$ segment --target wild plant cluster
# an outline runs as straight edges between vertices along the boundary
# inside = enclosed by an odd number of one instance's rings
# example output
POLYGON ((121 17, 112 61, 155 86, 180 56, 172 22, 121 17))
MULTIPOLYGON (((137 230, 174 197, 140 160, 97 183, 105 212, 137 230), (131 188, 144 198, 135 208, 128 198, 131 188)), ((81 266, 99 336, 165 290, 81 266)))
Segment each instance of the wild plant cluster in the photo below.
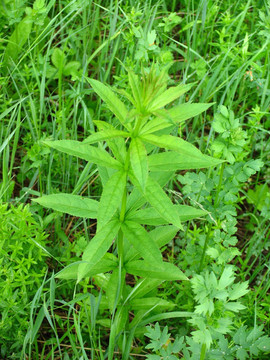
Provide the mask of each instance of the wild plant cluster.
POLYGON ((270 351, 269 316, 270 177, 268 168, 270 149, 269 87, 270 3, 251 0, 245 2, 185 0, 181 2, 162 0, 158 2, 62 0, 5 1, 0 4, 1 60, 0 189, 0 288, 2 292, 0 303, 0 357, 7 359, 118 359, 223 360, 268 359, 270 351))

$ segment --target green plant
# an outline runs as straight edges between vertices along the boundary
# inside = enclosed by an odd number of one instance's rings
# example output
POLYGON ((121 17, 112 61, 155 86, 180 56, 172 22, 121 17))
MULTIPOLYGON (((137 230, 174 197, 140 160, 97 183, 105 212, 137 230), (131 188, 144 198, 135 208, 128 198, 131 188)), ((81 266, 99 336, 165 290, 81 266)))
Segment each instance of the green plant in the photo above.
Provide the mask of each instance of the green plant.
MULTIPOLYGON (((269 212, 269 156, 270 152, 269 131, 270 127, 269 106, 269 1, 250 0, 246 2, 187 0, 144 1, 98 0, 47 1, 1 0, 0 5, 0 51, 2 55, 0 86, 0 197, 4 202, 27 203, 30 197, 63 192, 98 200, 109 176, 106 168, 44 147, 41 142, 45 138, 82 140, 96 129, 93 119, 100 119, 117 126, 107 106, 96 95, 84 79, 85 75, 113 85, 113 89, 126 104, 120 88, 130 90, 126 68, 132 68, 137 74, 141 65, 148 72, 149 61, 157 60, 160 67, 172 61, 168 86, 175 85, 175 81, 188 82, 197 81, 191 90, 173 104, 188 102, 216 102, 210 110, 182 123, 172 131, 207 153, 215 148, 215 156, 230 159, 232 163, 203 171, 180 171, 163 187, 174 203, 192 205, 207 212, 206 219, 195 219, 181 222, 185 230, 160 249, 166 261, 173 262, 189 277, 214 273, 218 280, 228 263, 236 265, 238 281, 249 281, 250 291, 241 301, 247 307, 232 319, 235 328, 231 333, 214 340, 207 354, 210 359, 236 357, 233 349, 238 343, 233 340, 234 331, 244 324, 247 333, 263 324, 265 333, 270 330, 269 307, 269 241, 270 235, 269 212), (217 104, 225 105, 229 116, 223 111, 217 104), (212 148, 214 134, 217 141, 212 148)), ((48 359, 52 357, 103 358, 113 317, 107 294, 111 271, 101 276, 95 275, 80 282, 76 288, 79 296, 73 295, 74 281, 57 280, 56 302, 51 301, 54 296, 53 286, 47 289, 47 281, 30 309, 31 335, 28 339, 27 355, 33 359, 48 359), (79 295, 90 292, 97 299, 89 301, 89 293, 82 302, 79 295), (45 317, 37 337, 37 330, 40 324, 39 309, 45 317), (98 312, 95 331, 91 316, 98 312), (95 306, 101 296, 99 312, 95 306), (60 302, 70 298, 69 306, 60 302)), ((81 256, 96 231, 95 220, 52 212, 36 204, 31 204, 31 212, 37 215, 42 228, 50 234, 49 251, 55 257, 46 261, 50 270, 58 271, 60 262, 65 265, 82 260, 81 256)), ((167 281, 139 299, 154 297, 167 301, 167 310, 158 306, 142 319, 164 314, 169 309, 193 312, 195 303, 190 281, 172 282, 167 281)), ((166 319, 171 332, 189 336, 190 332, 197 329, 183 319, 166 319)), ((151 237, 156 240, 165 234, 173 238, 174 227, 154 224, 146 227, 151 237)), ((201 346, 188 337, 182 354, 188 359, 188 351, 194 359, 200 358, 201 346)), ((142 320, 133 334, 140 340, 134 340, 132 353, 139 353, 143 347, 143 327, 142 320)), ((131 300, 124 305, 129 309, 129 322, 139 313, 138 305, 131 300)), ((121 347, 130 332, 131 325, 126 322, 126 329, 116 342, 121 347)), ((130 291, 139 280, 128 273, 126 280, 130 291)), ((110 249, 111 260, 117 258, 116 241, 110 249)), ((268 355, 248 353, 252 358, 267 359, 268 355)), ((99 144, 111 154, 107 141, 99 144)), ((149 158, 158 150, 147 147, 149 158)), ((134 187, 128 179, 129 191, 134 187)), ((203 217, 203 212, 198 212, 198 216, 203 217)))
POLYGON ((178 175, 177 180, 185 186, 181 187, 176 183, 183 196, 193 203, 199 203, 201 207, 209 212, 209 218, 210 224, 205 224, 205 231, 197 230, 187 229, 187 238, 192 240, 187 242, 184 250, 185 256, 180 262, 182 269, 188 269, 193 274, 199 266, 200 272, 205 266, 207 261, 209 269, 221 274, 223 267, 241 253, 237 247, 237 237, 233 235, 237 232, 237 211, 242 200, 245 185, 251 177, 262 168, 263 163, 260 159, 243 161, 244 157, 251 151, 247 146, 247 135, 240 125, 239 120, 234 118, 233 112, 228 110, 225 106, 220 106, 219 111, 214 117, 213 128, 219 134, 212 144, 216 156, 225 157, 232 164, 226 165, 223 163, 217 171, 208 170, 208 175, 202 172, 196 173, 187 173, 184 175, 178 175), (193 254, 201 254, 201 259, 199 262, 199 257, 193 254))
MULTIPOLYGON (((264 352, 266 357, 270 350, 270 338, 263 333, 262 326, 247 330, 247 326, 242 326, 228 338, 220 334, 217 339, 213 348, 205 352, 206 358, 209 360, 236 360, 234 359, 244 360, 250 358, 250 356, 260 356, 261 360, 264 352)), ((156 354, 148 354, 146 358, 150 360, 159 360, 164 359, 171 360, 175 360, 179 359, 179 353, 182 353, 184 360, 193 360, 202 359, 200 346, 192 338, 185 336, 177 337, 173 339, 168 331, 167 325, 162 331, 158 322, 153 329, 150 325, 144 335, 150 339, 150 343, 145 348, 150 350, 156 354)))
POLYGON ((234 359, 245 360, 251 357, 251 358, 255 356, 261 359, 266 359, 269 357, 270 347, 270 338, 264 334, 263 330, 263 326, 255 326, 251 329, 247 329, 247 326, 243 325, 232 335, 230 342, 222 335, 218 340, 217 344, 217 348, 209 353, 209 359, 217 359, 232 360, 234 359))
POLYGON ((171 360, 177 360, 179 352, 182 350, 185 345, 183 341, 184 341, 184 336, 176 338, 173 343, 170 339, 170 335, 168 332, 168 328, 167 326, 161 331, 159 323, 156 323, 154 329, 150 326, 146 326, 147 332, 145 335, 147 337, 151 340, 149 344, 144 348, 152 350, 157 355, 147 355, 147 360, 158 360, 162 359, 171 360))
POLYGON ((234 315, 241 310, 246 308, 237 300, 248 292, 248 283, 246 282, 234 284, 235 276, 232 266, 226 266, 219 280, 213 272, 207 272, 203 275, 195 275, 192 280, 192 288, 195 295, 195 299, 198 304, 195 308, 195 315, 189 322, 199 329, 191 333, 195 342, 202 344, 202 353, 200 359, 204 359, 207 348, 209 350, 214 337, 215 339, 219 333, 225 335, 231 331, 234 315))
POLYGON ((242 129, 239 123, 239 119, 235 119, 234 114, 231 110, 229 111, 225 106, 221 105, 219 108, 219 112, 215 114, 215 118, 213 124, 213 128, 216 132, 220 134, 214 141, 212 145, 212 148, 216 154, 227 160, 231 163, 235 162, 236 158, 239 158, 239 153, 241 157, 240 159, 244 158, 245 153, 243 149, 247 141, 245 139, 247 136, 246 132, 242 129))
POLYGON ((250 189, 248 190, 247 195, 247 199, 248 203, 253 204, 255 205, 255 209, 258 209, 266 219, 270 217, 269 209, 270 201, 270 193, 268 185, 266 183, 262 185, 257 185, 254 190, 250 189))
POLYGON ((24 47, 31 33, 33 25, 38 26, 44 25, 45 19, 50 8, 46 8, 44 0, 36 0, 33 4, 33 8, 28 7, 24 8, 26 15, 16 26, 14 31, 10 36, 8 44, 6 48, 4 59, 4 63, 6 66, 13 67, 13 65, 17 63, 18 58, 24 47))
POLYGON ((0 204, 0 289, 1 293, 0 308, 0 330, 1 336, 0 341, 1 357, 6 358, 21 351, 21 347, 29 324, 29 314, 30 304, 36 292, 42 281, 47 269, 44 259, 46 255, 45 245, 47 236, 43 232, 39 224, 35 222, 34 218, 29 210, 29 206, 23 206, 22 204, 17 207, 0 204))
POLYGON ((34 200, 43 206, 73 215, 97 220, 97 229, 96 234, 84 250, 81 261, 68 266, 55 276, 59 278, 76 279, 78 284, 84 277, 94 276, 97 282, 99 273, 112 272, 102 277, 102 287, 106 293, 105 307, 109 308, 111 314, 108 358, 112 359, 116 340, 123 353, 123 359, 127 359, 135 332, 153 318, 157 320, 164 317, 191 316, 187 313, 179 312, 163 314, 163 309, 174 307, 174 305, 150 294, 165 280, 188 280, 179 268, 163 260, 159 249, 171 240, 182 226, 181 222, 205 214, 205 212, 185 205, 174 205, 163 188, 176 171, 180 169, 193 169, 218 165, 221 161, 203 154, 195 147, 181 138, 169 134, 182 122, 208 109, 211 104, 188 103, 175 106, 168 110, 165 106, 174 101, 189 90, 193 86, 183 84, 167 89, 168 76, 166 67, 160 71, 153 65, 148 73, 143 72, 141 80, 131 69, 128 73, 130 91, 122 89, 118 91, 130 102, 129 109, 109 87, 96 80, 88 79, 92 87, 116 117, 111 122, 95 121, 98 131, 81 142, 70 140, 45 141, 46 146, 97 164, 102 181, 103 189, 100 201, 69 194, 53 194, 34 200), (125 277, 127 273, 140 278, 132 289, 126 284, 125 277), (136 313, 133 321, 129 323, 128 312, 131 308, 136 313), (91 145, 107 141, 110 152, 104 150, 103 146, 91 145), (146 230, 145 225, 157 227, 151 233, 146 230), (153 310, 158 310, 157 314, 150 318, 146 316, 153 310), (167 150, 158 153, 158 148, 167 150), (112 253, 107 251, 112 247, 112 253))

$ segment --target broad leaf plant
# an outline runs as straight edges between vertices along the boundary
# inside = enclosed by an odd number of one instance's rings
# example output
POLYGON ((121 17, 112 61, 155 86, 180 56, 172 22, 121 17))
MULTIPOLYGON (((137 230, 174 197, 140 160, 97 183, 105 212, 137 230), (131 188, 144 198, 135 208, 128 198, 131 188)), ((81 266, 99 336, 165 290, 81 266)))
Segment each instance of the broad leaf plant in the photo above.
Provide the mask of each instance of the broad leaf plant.
POLYGON ((164 310, 172 309, 174 305, 152 294, 163 281, 187 281, 188 279, 178 267, 171 263, 164 261, 160 249, 174 238, 177 232, 182 229, 182 222, 204 215, 205 211, 184 205, 174 204, 164 188, 177 171, 215 166, 222 162, 204 154, 194 146, 180 137, 170 134, 183 122, 206 111, 212 104, 196 103, 182 103, 167 109, 167 105, 172 103, 191 89, 193 84, 182 84, 168 88, 168 68, 159 71, 153 66, 149 72, 143 72, 141 78, 130 69, 128 73, 129 91, 122 89, 116 91, 107 85, 93 79, 87 79, 93 89, 106 105, 116 118, 110 122, 95 120, 97 131, 89 136, 83 141, 67 140, 45 141, 46 146, 97 165, 102 180, 103 190, 99 201, 82 196, 62 193, 43 196, 35 200, 43 206, 75 216, 97 220, 96 233, 83 252, 82 261, 71 264, 55 275, 63 279, 76 279, 78 284, 82 279, 94 276, 97 281, 101 281, 106 294, 107 308, 111 311, 110 334, 108 359, 112 359, 114 349, 117 342, 122 351, 123 359, 127 359, 135 332, 153 318, 151 311, 158 310, 160 316, 154 315, 156 321, 166 317, 191 316, 182 312, 163 313, 164 310), (132 274, 138 281, 133 288, 126 283, 126 274, 132 274), (130 322, 129 313, 130 309, 135 313, 134 318, 130 322), (155 228, 150 231, 146 230, 148 225, 155 228), (104 141, 108 145, 104 149, 104 141))

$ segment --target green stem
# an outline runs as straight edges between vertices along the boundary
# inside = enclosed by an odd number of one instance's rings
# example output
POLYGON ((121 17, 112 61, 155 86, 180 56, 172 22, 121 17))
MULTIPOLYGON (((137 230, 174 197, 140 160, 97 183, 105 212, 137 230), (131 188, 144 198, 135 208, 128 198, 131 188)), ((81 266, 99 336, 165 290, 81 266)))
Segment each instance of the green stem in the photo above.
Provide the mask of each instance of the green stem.
POLYGON ((201 350, 200 360, 204 360, 206 355, 206 344, 203 344, 201 350))
POLYGON ((126 209, 127 195, 127 191, 125 190, 123 195, 121 207, 120 216, 119 218, 120 222, 123 222, 125 217, 126 209))
POLYGON ((141 115, 137 118, 137 122, 133 132, 134 137, 136 137, 140 128, 143 118, 143 116, 141 115))
POLYGON ((124 250, 123 237, 123 233, 121 229, 120 228, 118 235, 117 243, 117 247, 118 253, 119 263, 122 269, 123 266, 124 258, 124 250))
MULTIPOLYGON (((124 257, 123 240, 123 233, 121 229, 120 228, 118 235, 118 241, 117 245, 118 249, 118 253, 119 261, 121 265, 121 269, 123 266, 124 257)), ((124 221, 126 212, 127 198, 127 189, 125 189, 122 199, 120 215, 119 219, 121 223, 124 221)), ((126 172, 126 184, 127 182, 127 173, 129 165, 130 159, 130 154, 129 150, 128 150, 124 167, 126 172)))
MULTIPOLYGON (((122 230, 120 229, 118 233, 117 240, 117 249, 120 269, 118 270, 121 272, 120 277, 122 279, 123 266, 124 262, 124 239, 122 230)), ((113 314, 110 336, 109 341, 109 347, 108 360, 112 360, 113 356, 113 352, 115 345, 115 338, 117 334, 115 334, 115 330, 117 319, 115 319, 113 314)), ((123 194, 120 213, 119 219, 122 223, 125 219, 126 210, 127 202, 127 188, 126 188, 123 194)), ((127 178, 128 170, 130 162, 130 150, 128 149, 124 166, 124 169, 126 173, 126 185, 127 183, 127 178)), ((119 295, 119 299, 123 298, 122 297, 122 294, 124 290, 124 285, 123 288, 120 284, 119 295)), ((117 312, 117 317, 121 316, 121 307, 119 310, 115 309, 117 312)))

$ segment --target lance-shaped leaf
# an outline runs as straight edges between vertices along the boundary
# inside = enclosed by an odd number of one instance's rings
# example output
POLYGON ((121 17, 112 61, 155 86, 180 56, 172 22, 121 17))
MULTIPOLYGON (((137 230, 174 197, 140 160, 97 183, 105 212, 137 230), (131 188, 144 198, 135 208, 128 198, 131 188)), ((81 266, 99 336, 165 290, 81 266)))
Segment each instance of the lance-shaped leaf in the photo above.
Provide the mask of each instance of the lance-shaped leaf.
POLYGON ((155 323, 153 322, 169 319, 178 318, 182 318, 193 317, 195 313, 191 312, 179 311, 168 312, 167 310, 167 312, 156 314, 158 315, 153 315, 149 317, 143 319, 143 316, 139 317, 138 314, 135 316, 130 326, 132 330, 133 325, 134 326, 144 327, 146 325, 150 323, 155 323))
MULTIPOLYGON (((151 134, 141 135, 140 137, 142 140, 159 147, 164 148, 175 151, 179 153, 185 157, 192 158, 196 161, 201 161, 205 160, 206 155, 202 154, 200 150, 193 145, 186 141, 178 137, 173 136, 169 135, 164 135, 158 136, 151 134)), ((223 160, 212 159, 214 166, 218 163, 223 162, 223 160)), ((211 157, 209 157, 210 162, 211 157)))
POLYGON ((144 259, 148 262, 157 266, 162 262, 162 256, 156 243, 152 239, 144 228, 137 223, 130 221, 125 221, 121 226, 122 232, 123 230, 124 235, 127 239, 144 259))
POLYGON ((176 212, 172 202, 166 194, 161 187, 154 179, 149 176, 148 178, 146 187, 144 195, 148 202, 154 207, 161 217, 168 221, 168 223, 172 224, 181 229, 182 227, 179 217, 178 213, 176 212))
MULTIPOLYGON (((134 188, 127 200, 127 212, 135 210, 142 207, 147 201, 145 198, 141 188, 134 174, 132 169, 129 169, 129 170, 128 174, 130 179, 134 186, 134 188)), ((154 172, 155 180, 161 187, 164 187, 168 182, 174 175, 174 172, 154 172)))
POLYGON ((141 192, 135 187, 134 187, 127 199, 126 214, 135 210, 142 207, 146 202, 141 192))
POLYGON ((172 126, 172 123, 171 123, 163 118, 158 118, 158 117, 154 119, 147 122, 140 131, 140 135, 145 134, 149 134, 172 126))
MULTIPOLYGON (((152 207, 149 208, 141 209, 135 212, 132 212, 126 216, 127 220, 131 220, 145 225, 154 225, 152 226, 164 225, 170 223, 171 221, 164 219, 156 209, 152 207)), ((174 210, 176 214, 178 214, 180 222, 191 220, 203 216, 207 215, 208 212, 203 210, 197 209, 193 207, 185 205, 173 205, 174 210)))
POLYGON ((136 104, 134 99, 131 94, 126 91, 127 90, 117 88, 116 90, 115 88, 115 92, 117 92, 117 93, 122 95, 127 99, 128 99, 133 106, 136 107, 136 104))
POLYGON ((163 280, 150 278, 143 278, 139 280, 134 288, 133 287, 129 296, 130 299, 141 298, 152 291, 152 290, 157 289, 159 285, 163 282, 163 280))
MULTIPOLYGON (((5 48, 4 63, 8 62, 11 64, 16 64, 17 62, 18 57, 29 37, 30 36, 33 23, 33 19, 31 15, 27 15, 29 16, 25 16, 16 26, 15 29, 7 41, 6 47, 5 48)), ((3 6, 5 6, 4 3, 3 6)), ((3 10, 4 12, 4 7, 3 10)))
POLYGON ((125 272, 123 268, 119 274, 119 268, 116 268, 110 275, 110 276, 106 290, 106 297, 108 301, 109 307, 112 313, 116 308, 119 301, 119 295, 122 294, 124 283, 126 273, 125 272))
POLYGON ((56 194, 46 195, 39 198, 32 200, 47 208, 50 208, 54 210, 72 215, 78 217, 89 218, 93 219, 97 218, 98 207, 99 203, 96 201, 82 196, 62 193, 60 194, 56 194))
MULTIPOLYGON (((109 253, 105 253, 105 254, 102 258, 94 267, 90 268, 89 272, 86 273, 87 278, 88 277, 98 274, 104 273, 115 269, 119 267, 118 260, 113 254, 109 253)), ((87 271, 87 267, 86 265, 86 269, 87 271)))
POLYGON ((43 143, 52 148, 65 153, 85 160, 102 166, 105 166, 116 169, 122 169, 122 164, 118 161, 113 158, 105 151, 101 149, 78 141, 72 140, 59 140, 57 141, 43 141, 43 143))
POLYGON ((95 133, 87 137, 83 142, 85 144, 92 144, 97 142, 106 140, 118 137, 129 137, 130 135, 129 133, 124 131, 114 129, 110 130, 103 130, 95 133))
MULTIPOLYGON (((108 282, 109 284, 110 274, 101 273, 96 276, 95 275, 94 281, 97 286, 101 288, 105 291, 107 290, 108 282)), ((119 262, 118 264, 118 269, 119 267, 119 262)))
POLYGON ((223 160, 216 159, 210 156, 205 155, 201 153, 199 155, 196 151, 196 156, 185 154, 184 156, 178 152, 171 151, 164 152, 150 155, 148 158, 149 169, 152 171, 173 171, 189 169, 195 169, 204 168, 208 167, 215 166, 223 162, 223 160))
POLYGON ((115 269, 118 268, 118 262, 116 257, 109 253, 106 253, 102 259, 94 266, 90 263, 79 261, 69 265, 55 275, 56 278, 71 280, 71 279, 76 280, 78 276, 77 273, 78 273, 79 265, 82 264, 86 264, 85 268, 86 272, 85 277, 89 277, 98 274, 107 272, 115 269), (90 270, 88 273, 87 268, 88 264, 90 266, 90 270))
POLYGON ((123 194, 126 188, 126 173, 123 171, 119 171, 114 173, 111 177, 106 183, 103 190, 99 204, 97 220, 98 224, 98 229, 102 228, 107 222, 111 220, 123 198, 123 194))
MULTIPOLYGON (((176 227, 172 225, 167 225, 169 226, 160 226, 153 230, 149 232, 149 234, 153 241, 157 244, 158 248, 160 248, 165 245, 172 240, 178 231, 179 229, 176 227)), ((126 252, 125 255, 125 261, 127 262, 133 260, 139 259, 139 255, 135 248, 133 247, 129 247, 126 252)))
POLYGON ((117 234, 120 227, 120 224, 118 220, 112 220, 106 224, 103 228, 99 230, 96 234, 91 240, 84 251, 82 259, 85 263, 80 263, 77 274, 77 282, 81 281, 94 267, 101 259, 105 254, 111 245, 113 240, 117 234))
POLYGON ((215 103, 184 103, 179 105, 178 105, 168 110, 167 110, 171 119, 176 123, 182 122, 186 120, 196 116, 207 110, 208 108, 214 104, 215 103))
POLYGON ((90 83, 94 90, 106 104, 108 107, 121 123, 122 125, 128 129, 131 128, 128 126, 127 119, 127 115, 128 111, 123 103, 108 86, 96 80, 92 79, 88 79, 89 83, 90 83))
POLYGON ((175 236, 179 230, 178 228, 172 225, 167 225, 165 226, 161 226, 157 227, 149 233, 152 239, 155 241, 159 248, 161 248, 166 245, 171 241, 172 241, 175 236))
POLYGON ((130 149, 130 160, 131 164, 134 174, 140 185, 143 191, 144 191, 148 175, 148 170, 147 153, 144 145, 140 139, 139 138, 135 138, 131 140, 130 149))
POLYGON ((163 109, 162 115, 154 119, 147 122, 144 126, 140 132, 140 134, 149 134, 169 127, 176 124, 184 121, 200 114, 205 111, 215 103, 185 103, 176 106, 168 110, 163 109))
MULTIPOLYGON (((116 137, 112 139, 107 139, 107 143, 117 160, 121 162, 125 162, 126 154, 126 149, 125 140, 121 137, 116 137)), ((103 130, 110 133, 115 131, 115 128, 110 124, 104 121, 96 120, 94 122, 97 127, 100 131, 103 130)))
POLYGON ((152 112, 163 107, 178 98, 185 93, 190 90, 190 88, 195 84, 193 83, 189 84, 182 84, 178 86, 174 87, 172 87, 168 89, 154 99, 151 104, 148 110, 152 112))
POLYGON ((132 310, 144 310, 153 309, 151 308, 157 309, 160 311, 167 309, 171 309, 175 307, 177 305, 173 303, 163 299, 156 297, 148 297, 146 298, 137 298, 130 301, 130 306, 132 310))
POLYGON ((169 281, 178 280, 188 280, 188 279, 179 268, 172 264, 171 263, 163 262, 157 266, 156 264, 152 264, 143 260, 135 260, 137 261, 132 261, 125 264, 125 268, 127 272, 133 275, 150 278, 165 280, 169 281))

